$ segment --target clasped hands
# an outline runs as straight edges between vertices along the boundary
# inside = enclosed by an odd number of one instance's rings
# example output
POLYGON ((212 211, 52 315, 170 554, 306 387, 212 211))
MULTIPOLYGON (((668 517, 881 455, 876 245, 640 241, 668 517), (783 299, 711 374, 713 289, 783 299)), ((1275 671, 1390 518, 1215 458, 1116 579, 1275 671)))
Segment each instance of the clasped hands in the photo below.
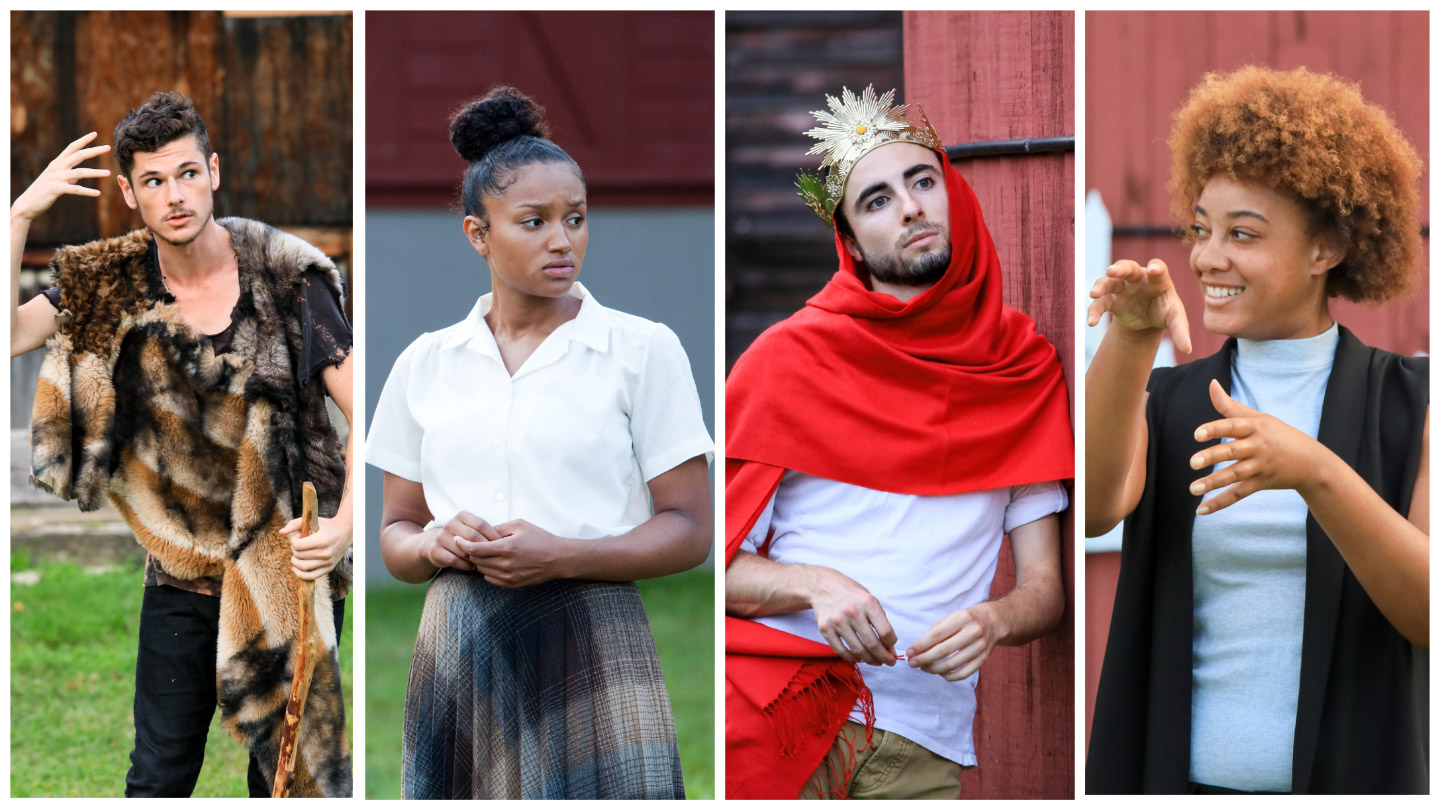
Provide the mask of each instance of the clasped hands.
MULTIPOLYGON (((892 666, 899 660, 894 647, 898 639, 878 600, 860 584, 833 569, 816 567, 811 600, 820 632, 838 656, 846 661, 892 666)), ((953 681, 963 680, 978 670, 1003 634, 1000 618, 992 602, 983 602, 969 608, 953 612, 932 626, 922 638, 908 647, 906 657, 908 665, 953 681)))
POLYGON ((517 588, 566 577, 560 568, 565 558, 562 538, 523 520, 514 520, 494 526, 469 512, 460 512, 435 531, 434 542, 428 546, 426 555, 429 562, 438 568, 447 567, 480 573, 489 583, 506 588, 517 588))

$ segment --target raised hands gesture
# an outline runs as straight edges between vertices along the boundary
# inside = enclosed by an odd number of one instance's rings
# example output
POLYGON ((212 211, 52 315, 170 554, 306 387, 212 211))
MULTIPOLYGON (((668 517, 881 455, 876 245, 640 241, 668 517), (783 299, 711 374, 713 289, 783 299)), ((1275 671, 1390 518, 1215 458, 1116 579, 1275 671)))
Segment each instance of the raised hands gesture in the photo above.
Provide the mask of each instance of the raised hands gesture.
POLYGON ((1088 309, 1088 325, 1096 326, 1105 312, 1111 313, 1114 326, 1138 335, 1168 328, 1177 349, 1188 354, 1192 347, 1185 310, 1163 260, 1153 259, 1144 267, 1131 260, 1121 260, 1107 268, 1106 276, 1096 282, 1089 294, 1094 301, 1088 309))
POLYGON ((109 145, 89 147, 84 146, 97 138, 97 132, 92 132, 72 142, 53 160, 33 183, 13 202, 11 211, 12 219, 20 218, 31 222, 48 210, 61 195, 68 194, 95 197, 102 195, 99 189, 79 185, 78 181, 83 179, 108 177, 111 172, 107 169, 83 168, 78 165, 111 150, 109 145))
POLYGON ((68 145, 14 202, 11 209, 10 283, 11 317, 11 357, 42 347, 58 328, 54 310, 43 296, 37 296, 23 306, 13 306, 19 299, 19 283, 28 231, 31 223, 50 208, 61 195, 69 194, 99 198, 101 190, 80 185, 79 180, 110 176, 108 169, 82 168, 78 165, 110 150, 110 145, 85 147, 97 137, 97 133, 91 132, 68 145))

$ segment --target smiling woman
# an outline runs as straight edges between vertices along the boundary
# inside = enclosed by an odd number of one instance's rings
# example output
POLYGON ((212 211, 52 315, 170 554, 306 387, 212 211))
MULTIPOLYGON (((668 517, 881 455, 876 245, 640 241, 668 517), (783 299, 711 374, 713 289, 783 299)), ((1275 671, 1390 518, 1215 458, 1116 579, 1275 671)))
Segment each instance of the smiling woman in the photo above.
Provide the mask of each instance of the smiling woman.
POLYGON ((1192 249, 1191 264, 1205 293, 1204 326, 1212 332, 1255 340, 1314 338, 1331 326, 1326 290, 1328 274, 1344 257, 1332 232, 1313 229, 1310 217, 1295 197, 1259 182, 1246 182, 1221 174, 1206 183, 1194 208, 1193 221, 1187 232, 1192 249))
POLYGON ((1087 376, 1087 535, 1099 534, 1126 520, 1120 580, 1096 703, 1086 786, 1092 793, 1265 792, 1424 792, 1428 789, 1426 696, 1428 688, 1428 361, 1369 348, 1331 318, 1330 298, 1380 302, 1407 292, 1420 273, 1419 158, 1385 112, 1364 100, 1356 86, 1302 69, 1284 72, 1252 67, 1205 78, 1177 114, 1171 138, 1173 211, 1187 228, 1191 270, 1204 290, 1204 327, 1230 338, 1216 356, 1150 372, 1164 329, 1182 352, 1192 348, 1185 310, 1164 262, 1117 261, 1093 287, 1089 323, 1112 316, 1087 376))
POLYGON ((386 569, 404 582, 430 581, 404 709, 403 788, 406 798, 684 798, 684 789, 669 699, 635 580, 684 571, 707 556, 712 523, 707 464, 712 448, 685 353, 668 327, 603 307, 578 282, 588 243, 585 182, 577 164, 547 136, 541 108, 514 88, 500 87, 458 111, 451 125, 452 144, 468 164, 462 190, 465 238, 489 268, 491 289, 460 324, 419 337, 396 361, 375 411, 368 442, 369 462, 386 471, 381 543, 386 569))

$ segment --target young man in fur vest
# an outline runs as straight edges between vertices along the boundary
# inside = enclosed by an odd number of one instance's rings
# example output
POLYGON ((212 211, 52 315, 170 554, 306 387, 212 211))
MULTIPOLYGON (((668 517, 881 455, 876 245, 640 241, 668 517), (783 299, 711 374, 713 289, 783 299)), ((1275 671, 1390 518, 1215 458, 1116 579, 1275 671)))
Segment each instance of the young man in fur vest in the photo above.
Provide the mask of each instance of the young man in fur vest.
MULTIPOLYGON (((342 313, 343 284, 332 262, 310 244, 256 221, 214 218, 213 194, 220 184, 219 159, 190 100, 180 93, 156 93, 114 129, 119 191, 147 226, 130 234, 57 250, 51 264, 55 285, 11 313, 11 357, 46 346, 31 425, 33 481, 87 511, 99 508, 107 495, 148 553, 136 672, 135 737, 126 796, 189 796, 202 764, 206 732, 218 702, 225 727, 250 748, 250 795, 270 796, 295 656, 303 578, 315 584, 316 621, 326 651, 317 660, 299 736, 293 796, 350 796, 352 780, 335 643, 349 577, 352 516, 348 471, 324 406, 327 393, 349 421, 352 391, 351 333, 342 313), (299 538, 300 489, 305 480, 316 484, 322 517, 318 534, 299 538)), ((11 301, 16 300, 28 226, 64 194, 99 197, 102 192, 79 183, 111 172, 80 165, 111 150, 91 133, 71 143, 11 206, 11 301)))

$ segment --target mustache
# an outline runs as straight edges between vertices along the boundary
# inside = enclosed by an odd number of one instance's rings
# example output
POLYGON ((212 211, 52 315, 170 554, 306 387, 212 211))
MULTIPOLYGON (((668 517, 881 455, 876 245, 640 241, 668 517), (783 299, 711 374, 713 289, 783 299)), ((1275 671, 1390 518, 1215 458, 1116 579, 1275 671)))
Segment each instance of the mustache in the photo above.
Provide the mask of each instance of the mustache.
POLYGON ((913 223, 899 238, 896 243, 897 247, 902 247, 911 239, 918 234, 927 231, 934 232, 942 236, 947 236, 945 229, 938 224, 926 221, 913 223))

